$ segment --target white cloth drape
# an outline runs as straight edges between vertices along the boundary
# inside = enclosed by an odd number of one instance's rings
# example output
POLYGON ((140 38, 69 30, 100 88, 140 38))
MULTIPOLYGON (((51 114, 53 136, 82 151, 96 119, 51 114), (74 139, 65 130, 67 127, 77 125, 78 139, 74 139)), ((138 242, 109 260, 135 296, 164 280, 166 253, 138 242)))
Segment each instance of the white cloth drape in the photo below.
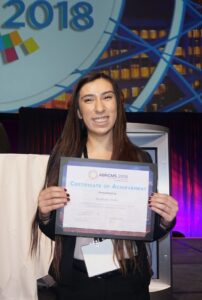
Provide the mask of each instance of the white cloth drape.
POLYGON ((50 264, 51 246, 50 240, 42 234, 40 245, 40 255, 32 259, 29 254, 31 225, 37 206, 37 201, 38 195, 43 185, 44 181, 48 157, 47 155, 2 154, 1 154, 0 155, 0 300, 33 300, 38 299, 37 294, 37 287, 36 280, 46 275, 50 264))

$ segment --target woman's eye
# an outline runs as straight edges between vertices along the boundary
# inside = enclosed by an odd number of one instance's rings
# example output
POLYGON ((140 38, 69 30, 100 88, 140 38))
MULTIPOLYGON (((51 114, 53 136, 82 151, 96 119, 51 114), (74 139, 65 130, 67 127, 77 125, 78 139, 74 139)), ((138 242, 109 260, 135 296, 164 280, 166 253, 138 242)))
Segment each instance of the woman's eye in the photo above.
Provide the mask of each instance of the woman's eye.
POLYGON ((107 99, 112 99, 113 95, 111 94, 107 95, 106 96, 105 94, 104 99, 109 100, 107 99))
POLYGON ((86 103, 94 101, 93 100, 93 98, 85 98, 84 101, 86 103))

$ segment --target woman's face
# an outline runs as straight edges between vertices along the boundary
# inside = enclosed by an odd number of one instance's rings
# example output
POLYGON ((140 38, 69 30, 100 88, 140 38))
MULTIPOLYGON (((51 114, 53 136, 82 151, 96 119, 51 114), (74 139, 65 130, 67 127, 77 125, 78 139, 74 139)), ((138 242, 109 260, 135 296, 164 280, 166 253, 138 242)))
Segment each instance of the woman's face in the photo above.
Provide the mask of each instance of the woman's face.
POLYGON ((113 129, 117 116, 117 104, 115 94, 111 83, 107 79, 100 78, 86 84, 81 88, 79 96, 79 105, 78 114, 79 118, 82 118, 88 130, 88 134, 92 134, 102 136, 100 135, 112 134, 113 129))

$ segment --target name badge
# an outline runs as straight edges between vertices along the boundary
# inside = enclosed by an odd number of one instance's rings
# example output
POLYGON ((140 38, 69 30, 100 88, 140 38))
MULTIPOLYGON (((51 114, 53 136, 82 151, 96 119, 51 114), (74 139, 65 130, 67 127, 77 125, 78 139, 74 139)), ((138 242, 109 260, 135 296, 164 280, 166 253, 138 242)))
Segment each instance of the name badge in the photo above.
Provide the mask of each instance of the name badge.
POLYGON ((117 260, 115 256, 113 254, 113 245, 111 239, 107 239, 101 242, 95 242, 88 245, 82 246, 82 250, 89 278, 98 275, 118 269, 119 269, 119 265, 117 260))

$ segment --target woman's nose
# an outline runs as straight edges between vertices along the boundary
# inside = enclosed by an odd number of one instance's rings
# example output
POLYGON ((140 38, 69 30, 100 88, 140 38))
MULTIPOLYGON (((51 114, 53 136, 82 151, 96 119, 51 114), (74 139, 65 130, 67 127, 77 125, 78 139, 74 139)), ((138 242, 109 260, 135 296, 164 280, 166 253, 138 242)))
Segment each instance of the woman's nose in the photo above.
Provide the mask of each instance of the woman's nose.
POLYGON ((97 99, 96 97, 95 106, 95 111, 100 112, 104 111, 105 108, 103 102, 101 98, 100 100, 99 96, 97 99))

